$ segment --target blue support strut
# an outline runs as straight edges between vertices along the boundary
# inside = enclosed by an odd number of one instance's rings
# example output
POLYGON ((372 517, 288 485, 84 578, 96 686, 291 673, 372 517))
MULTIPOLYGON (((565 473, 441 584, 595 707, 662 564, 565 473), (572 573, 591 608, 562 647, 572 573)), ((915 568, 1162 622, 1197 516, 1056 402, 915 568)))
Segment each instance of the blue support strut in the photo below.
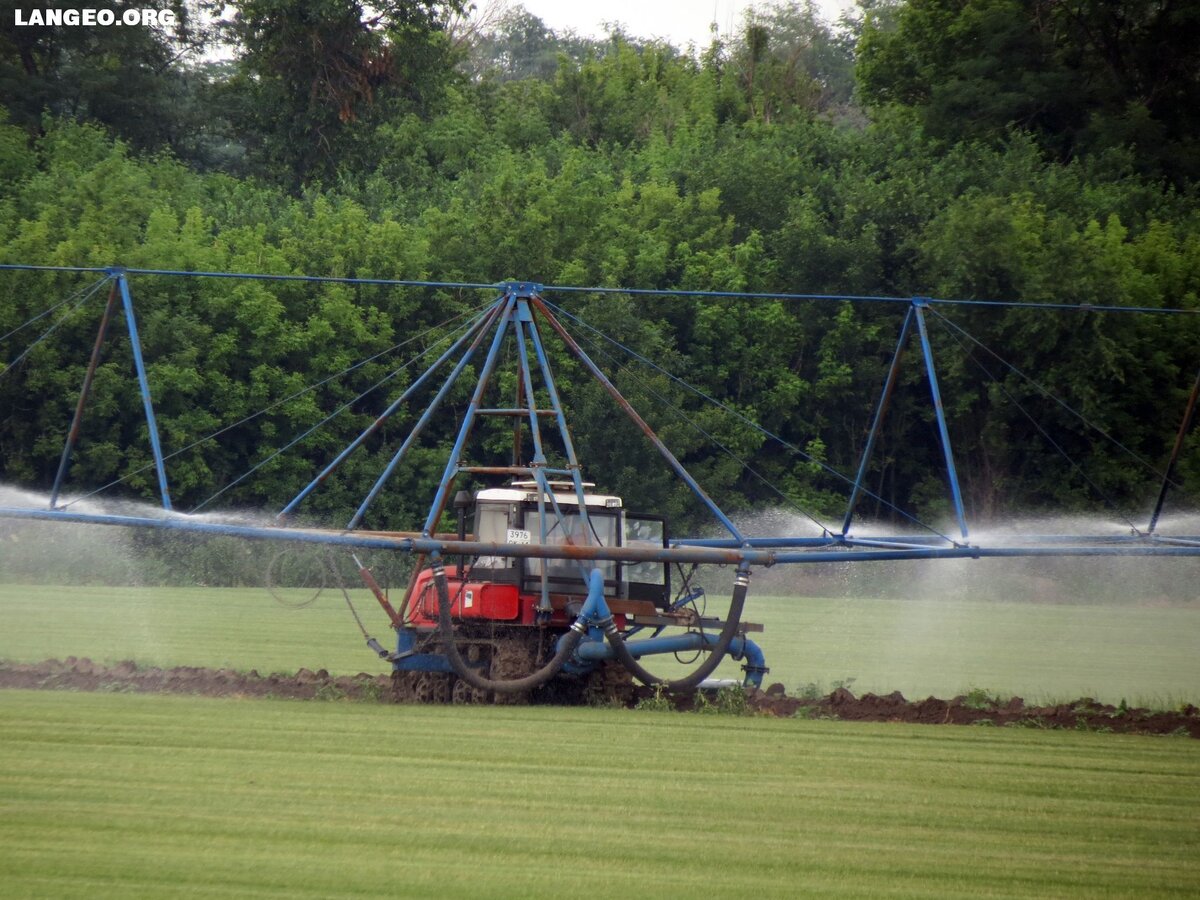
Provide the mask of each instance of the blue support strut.
MULTIPOLYGON (((548 536, 545 496, 549 495, 560 521, 563 521, 556 499, 546 479, 545 470, 547 460, 544 452, 524 334, 525 323, 532 324, 527 302, 523 299, 518 301, 518 315, 513 327, 518 347, 516 357, 529 420, 530 432, 534 450, 531 466, 538 489, 537 502, 540 543, 546 544, 548 536)), ((549 594, 548 565, 542 564, 541 569, 538 615, 548 620, 552 612, 552 605, 549 594)), ((514 459, 514 465, 520 464, 520 459, 514 459)))
POLYGON ((590 543, 592 532, 591 524, 588 517, 580 466, 549 362, 535 321, 531 315, 528 324, 528 328, 551 405, 559 430, 572 479, 586 540, 590 543))
POLYGON ((463 422, 453 447, 423 529, 424 534, 432 534, 436 529, 437 520, 444 508, 447 494, 457 472, 462 452, 473 426, 485 390, 491 378, 504 337, 511 319, 516 299, 515 295, 509 293, 496 327, 494 336, 474 393, 464 416, 463 422))
POLYGON ((331 475, 342 463, 345 459, 374 433, 423 385, 444 362, 460 349, 465 342, 486 328, 494 313, 495 305, 485 310, 469 328, 392 403, 377 417, 375 421, 345 448, 304 488, 281 510, 276 519, 282 520, 292 513, 300 503, 331 475))
POLYGON ((935 368, 932 350, 929 340, 923 309, 928 301, 922 298, 914 298, 911 308, 916 318, 935 412, 956 516, 963 540, 969 536, 964 512, 963 502, 935 368))
MULTIPOLYGON (((567 466, 574 490, 585 543, 591 544, 594 534, 592 525, 588 514, 580 464, 578 459, 554 378, 535 319, 527 307, 529 314, 527 326, 550 402, 552 412, 556 420, 567 461, 567 466)), ((560 522, 564 518, 551 491, 550 495, 560 522)), ((585 571, 581 567, 581 575, 585 571)))
POLYGON ((439 408, 442 402, 474 355, 487 331, 498 315, 499 305, 495 305, 490 310, 483 326, 475 331, 474 336, 470 345, 413 427, 410 432, 378 478, 347 525, 348 531, 356 528, 361 522, 371 504, 382 490, 388 479, 403 460, 426 426, 439 408))
POLYGON ((127 279, 123 270, 117 273, 117 281, 122 300, 130 338, 132 351, 145 413, 151 446, 160 489, 163 508, 167 510, 172 509, 162 450, 142 353, 141 345, 127 279))

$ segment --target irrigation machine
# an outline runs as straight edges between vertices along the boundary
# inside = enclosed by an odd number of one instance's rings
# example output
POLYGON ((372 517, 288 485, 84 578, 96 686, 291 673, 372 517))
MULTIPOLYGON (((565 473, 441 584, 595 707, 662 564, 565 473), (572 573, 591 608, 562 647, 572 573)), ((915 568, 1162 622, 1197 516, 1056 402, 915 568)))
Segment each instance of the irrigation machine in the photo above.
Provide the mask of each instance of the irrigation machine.
MULTIPOLYGON (((397 636, 384 647, 359 622, 370 649, 391 666, 397 698, 429 702, 516 702, 533 694, 626 699, 637 682, 678 690, 700 689, 726 657, 743 662, 745 685, 760 686, 768 665, 743 613, 754 568, 826 562, 1053 556, 1200 556, 1200 536, 1159 533, 1158 522, 1196 409, 1200 375, 1190 393, 1148 526, 1110 534, 1024 534, 994 543, 971 538, 926 320, 948 306, 1032 306, 1015 303, 913 298, 554 287, 515 281, 497 285, 113 268, 105 269, 6 265, 1 270, 76 272, 90 280, 86 297, 108 295, 46 508, 0 506, 0 517, 153 529, 308 545, 348 555, 397 636), (135 316, 131 284, 134 278, 205 278, 352 284, 491 292, 486 302, 440 356, 279 511, 270 525, 238 524, 174 511, 167 470, 135 316), (842 475, 848 497, 841 526, 822 526, 818 535, 766 537, 743 533, 631 405, 567 327, 600 333, 547 299, 578 293, 724 298, 737 303, 765 299, 896 304, 902 311, 896 344, 855 473, 842 475), (163 510, 154 516, 75 511, 61 494, 110 325, 124 316, 163 510), (583 471, 546 346, 556 340, 611 399, 614 411, 630 419, 723 531, 717 538, 675 535, 667 520, 601 488, 603 474, 583 471), (869 490, 865 479, 907 346, 917 344, 936 426, 954 520, 950 535, 931 527, 906 534, 857 532, 855 510, 869 490), (477 378, 465 408, 456 407, 457 433, 420 531, 365 530, 363 518, 468 371, 477 378), (415 421, 343 530, 293 524, 306 499, 403 407, 413 411, 415 421), (391 551, 415 556, 407 586, 395 604, 356 554, 362 550, 391 551), (728 567, 734 572, 731 601, 723 615, 708 615, 685 568, 708 564, 728 567), (512 424, 512 453, 508 466, 472 463, 472 437, 481 421, 496 416, 512 424), (694 652, 694 670, 666 680, 643 666, 643 659, 694 652), (516 399, 497 400, 496 371, 504 359, 515 365, 516 399), (449 512, 455 532, 437 531, 449 512)), ((1186 315, 1198 310, 1092 307, 1094 313, 1186 315)), ((1041 309, 1078 310, 1066 304, 1037 304, 1041 309)), ((60 319, 34 343, 50 336, 60 319)))

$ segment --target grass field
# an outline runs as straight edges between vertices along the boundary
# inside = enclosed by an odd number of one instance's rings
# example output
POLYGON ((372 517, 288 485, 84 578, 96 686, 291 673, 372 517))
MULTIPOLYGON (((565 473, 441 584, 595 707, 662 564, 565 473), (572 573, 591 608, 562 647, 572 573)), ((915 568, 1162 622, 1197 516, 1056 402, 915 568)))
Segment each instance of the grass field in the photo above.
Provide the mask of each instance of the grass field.
MULTIPOLYGON (((759 719, 594 709, 413 707, 137 695, 2 691, 0 695, 0 896, 655 896, 963 896, 1195 896, 1194 862, 1200 854, 1200 743, 1181 738, 759 719)), ((1049 694, 1189 696, 1200 681, 1194 649, 1199 619, 1194 609, 754 598, 748 616, 767 625, 763 641, 776 677, 789 685, 856 677, 854 688, 948 695, 969 684, 1049 694)), ((72 655, 99 660, 277 670, 379 671, 339 597, 327 593, 305 610, 285 610, 261 590, 60 587, 0 585, 0 658, 27 661, 72 655)), ((366 596, 356 595, 381 639, 388 634, 366 596)))
POLYGON ((1200 606, 1178 607, 1004 603, 959 600, 816 600, 805 598, 756 598, 746 616, 765 625, 761 641, 772 669, 769 679, 783 681, 790 691, 805 681, 821 681, 827 690, 833 681, 853 677, 852 691, 902 692, 912 700, 932 696, 948 697, 974 687, 1039 701, 1087 696, 1115 704, 1123 698, 1146 705, 1178 705, 1181 700, 1197 701, 1200 692, 1200 606))
MULTIPOLYGON (((853 678, 854 692, 899 690, 914 700, 931 695, 949 697, 973 687, 1040 700, 1091 696, 1104 701, 1175 705, 1200 695, 1200 607, 1124 607, 928 600, 858 600, 750 596, 746 616, 767 626, 760 639, 772 670, 767 681, 781 681, 791 690, 815 681, 828 690, 837 681, 853 678)), ((308 609, 283 609, 262 589, 65 587, 0 585, 0 658, 27 662, 71 655, 112 662, 128 658, 146 664, 257 668, 260 672, 326 668, 333 674, 383 670, 381 664, 366 648, 340 596, 327 591, 308 609)), ((365 592, 356 592, 356 603, 378 638, 388 640, 386 621, 365 592)), ((740 676, 737 665, 729 663, 720 674, 740 676)))
POLYGON ((8 691, 0 694, 0 892, 7 896, 695 896, 1188 896, 1196 896, 1195 863, 1200 856, 1200 742, 1173 738, 757 719, 586 709, 422 707, 202 699, 193 697, 8 691))

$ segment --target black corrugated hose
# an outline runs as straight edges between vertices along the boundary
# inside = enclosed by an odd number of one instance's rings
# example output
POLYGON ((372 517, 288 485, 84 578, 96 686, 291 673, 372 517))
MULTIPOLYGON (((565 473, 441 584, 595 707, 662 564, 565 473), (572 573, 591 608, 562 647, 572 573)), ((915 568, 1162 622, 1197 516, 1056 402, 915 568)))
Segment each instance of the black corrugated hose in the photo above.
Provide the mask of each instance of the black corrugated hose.
POLYGON ((433 577, 438 596, 439 632, 445 653, 456 674, 474 688, 501 693, 517 693, 534 689, 544 684, 558 674, 574 652, 587 627, 581 617, 559 644, 556 654, 539 670, 523 678, 512 680, 499 681, 486 678, 473 669, 460 654, 455 640, 451 615, 451 604, 445 571, 439 559, 434 558, 433 577))
POLYGON ((729 613, 717 643, 712 648, 708 659, 690 674, 682 678, 671 680, 659 678, 642 667, 629 651, 614 624, 606 628, 606 636, 619 662, 636 678, 647 686, 660 685, 668 690, 693 690, 715 670, 724 658, 733 639, 737 635, 749 583, 749 569, 744 565, 739 567, 735 582, 729 613))

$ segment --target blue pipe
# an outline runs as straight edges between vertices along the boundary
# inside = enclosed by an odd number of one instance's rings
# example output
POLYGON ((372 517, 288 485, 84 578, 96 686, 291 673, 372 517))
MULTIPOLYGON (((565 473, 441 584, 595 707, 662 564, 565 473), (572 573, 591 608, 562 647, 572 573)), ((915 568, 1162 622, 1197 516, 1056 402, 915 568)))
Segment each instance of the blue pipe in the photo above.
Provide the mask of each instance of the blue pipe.
MULTIPOLYGON (((199 277, 275 281, 344 284, 425 287, 461 289, 497 290, 498 284, 385 279, 381 278, 361 278, 296 275, 151 269, 125 268, 125 273, 142 275, 199 277)), ((85 267, 2 264, 0 270, 87 272, 112 272, 112 267, 85 267)))
POLYGON ((182 276, 273 281, 380 286, 397 286, 484 290, 497 290, 498 284, 459 282, 447 282, 374 278, 362 278, 296 275, 277 275, 269 274, 147 269, 127 269, 133 274, 164 276, 182 276))
POLYGON ((1172 545, 1163 546, 1158 538, 1130 546, 1101 545, 1060 547, 1056 546, 996 548, 972 547, 930 548, 926 550, 877 550, 781 553, 769 550, 684 547, 647 551, 628 547, 575 547, 566 555, 560 547, 440 540, 278 527, 247 526, 197 521, 181 514, 159 518, 79 513, 23 507, 0 507, 0 518, 110 525, 240 537, 252 540, 270 540, 430 554, 463 555, 503 555, 526 558, 562 558, 640 562, 693 562, 724 565, 743 563, 759 566, 799 563, 928 559, 1124 556, 1200 557, 1200 536, 1176 536, 1172 545))
MULTIPOLYGON (((806 547, 895 545, 913 547, 964 546, 951 540, 917 535, 900 536, 892 535, 877 535, 859 537, 835 535, 827 538, 793 537, 765 538, 750 538, 741 543, 728 538, 708 539, 671 539, 671 547, 698 547, 720 549, 735 549, 746 546, 756 549, 778 549, 806 547)), ((1021 542, 1029 544, 1114 544, 1143 542, 1148 535, 1083 535, 1061 534, 1033 534, 1018 536, 1021 542)))
POLYGON ((1191 547, 1200 547, 1200 539, 1193 539, 1166 537, 1159 535, 1154 535, 1153 538, 1155 541, 1167 544, 1177 545, 1191 547))
POLYGON ((603 572, 599 569, 592 569, 587 577, 588 591, 580 616, 585 618, 597 625, 601 625, 606 621, 611 619, 611 614, 604 597, 604 579, 603 572))
MULTIPOLYGON (((634 641, 626 641, 626 646, 632 656, 639 657, 701 650, 715 645, 720 638, 717 634, 690 632, 685 634, 634 641)), ((760 647, 748 638, 736 637, 730 642, 728 654, 735 660, 746 659, 746 671, 745 686, 760 688, 763 676, 770 670, 765 664, 765 657, 760 647)), ((615 659, 613 648, 604 641, 588 641, 579 645, 575 653, 581 660, 592 662, 606 661, 615 659)))
MULTIPOLYGON (((689 297, 720 299, 770 299, 783 300, 902 303, 910 304, 913 298, 883 295, 822 294, 721 291, 676 289, 653 289, 546 285, 544 292, 570 293, 621 294, 634 296, 689 297)), ((1034 303, 1018 301, 927 298, 929 303, 943 305, 1038 309, 1062 311, 1169 314, 1200 315, 1200 309, 1054 303, 1034 303)))
POLYGON ((123 304, 140 389, 159 483, 163 508, 167 510, 172 509, 164 463, 155 416, 142 353, 141 345, 128 284, 125 274, 121 271, 117 273, 117 281, 123 304))
MULTIPOLYGON (((911 303, 913 298, 900 296, 713 291, 678 289, 645 289, 597 286, 545 286, 529 283, 527 287, 535 287, 541 292, 616 294, 644 296, 796 300, 911 303)), ((496 284, 318 276, 128 268, 129 274, 168 276, 184 276, 276 281, 491 290, 502 286, 496 284)), ((1055 303, 1033 303, 1017 301, 928 298, 929 304, 1088 312, 1139 313, 1173 315, 1198 315, 1200 309, 1055 303)), ((41 265, 0 264, 0 270, 83 272, 110 273, 111 267, 45 266, 41 265)))
MULTIPOLYGON (((599 569, 592 569, 583 579, 588 588, 587 596, 571 630, 560 636, 554 646, 554 654, 562 653, 567 641, 574 640, 571 632, 578 632, 583 638, 575 646, 583 646, 584 642, 604 646, 606 630, 616 628, 612 621, 612 613, 608 608, 608 603, 604 598, 604 573, 599 569)), ((565 669, 579 675, 593 670, 590 664, 579 666, 577 656, 572 649, 572 659, 567 659, 565 669)))
POLYGON ((672 538, 669 543, 674 547, 698 547, 735 549, 746 546, 757 548, 823 547, 841 545, 842 536, 832 535, 824 537, 745 538, 741 540, 729 538, 672 538))
POLYGON ((67 272, 111 273, 111 267, 89 267, 67 266, 54 266, 11 264, 1 264, 0 270, 19 271, 44 271, 67 272))

